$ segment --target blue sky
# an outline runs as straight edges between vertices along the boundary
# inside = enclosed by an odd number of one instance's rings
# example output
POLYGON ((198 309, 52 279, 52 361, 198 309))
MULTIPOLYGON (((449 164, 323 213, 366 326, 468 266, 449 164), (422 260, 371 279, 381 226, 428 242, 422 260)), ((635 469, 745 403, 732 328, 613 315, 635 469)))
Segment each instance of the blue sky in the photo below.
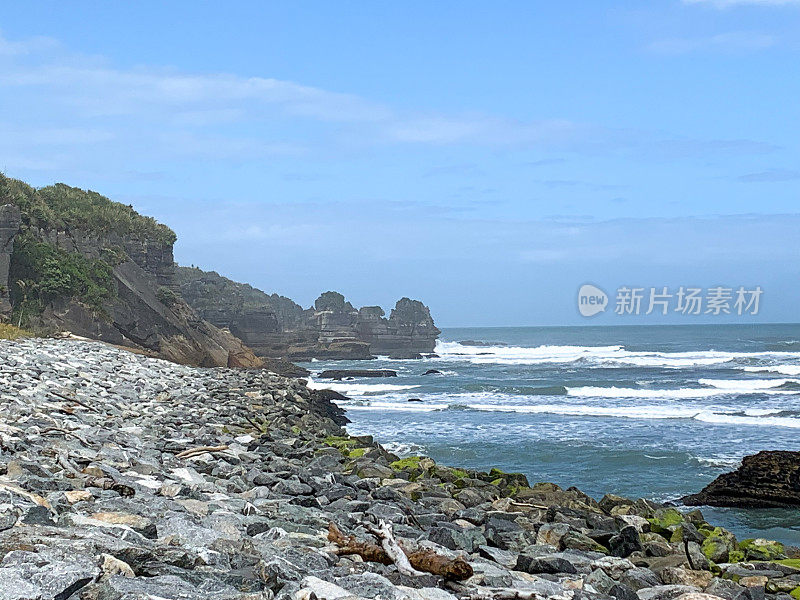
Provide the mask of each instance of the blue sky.
MULTIPOLYGON (((167 222, 179 235, 176 258, 291 297, 308 306, 321 290, 338 289, 356 304, 392 305, 402 295, 421 298, 443 325, 589 324, 577 314, 575 298, 579 285, 591 281, 612 292, 617 286, 763 286, 762 309, 755 321, 797 321, 800 296, 800 0, 667 0, 650 2, 228 2, 49 2, 7 3, 0 18, 0 171, 39 186, 58 181, 96 190, 167 222)), ((620 317, 605 312, 590 324, 657 323, 658 317, 620 317)), ((689 322, 690 317, 672 315, 664 322, 689 322)))

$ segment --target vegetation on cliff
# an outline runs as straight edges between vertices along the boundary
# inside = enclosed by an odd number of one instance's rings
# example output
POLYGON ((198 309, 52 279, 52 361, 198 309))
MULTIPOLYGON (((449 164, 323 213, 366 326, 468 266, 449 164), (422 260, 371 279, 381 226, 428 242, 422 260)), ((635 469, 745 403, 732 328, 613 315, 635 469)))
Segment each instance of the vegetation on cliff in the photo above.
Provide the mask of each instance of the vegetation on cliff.
POLYGON ((14 309, 13 318, 16 323, 27 323, 32 316, 41 314, 48 303, 61 299, 76 299, 98 313, 103 313, 103 302, 116 295, 111 265, 102 260, 88 258, 80 254, 67 252, 48 243, 37 240, 32 234, 26 232, 18 235, 15 240, 10 269, 11 293, 14 309))
POLYGON ((234 281, 220 275, 213 271, 205 271, 195 267, 177 267, 176 272, 176 281, 180 288, 182 296, 197 310, 202 313, 223 306, 240 311, 259 309, 268 309, 275 313, 280 325, 294 325, 302 318, 303 308, 289 298, 276 294, 268 294, 247 284, 234 281))
POLYGON ((22 214, 23 223, 29 227, 44 229, 67 230, 84 230, 103 235, 114 234, 152 240, 166 245, 173 244, 176 239, 175 233, 167 226, 159 223, 151 217, 144 216, 135 211, 132 206, 112 201, 99 193, 70 186, 60 183, 37 189, 21 181, 0 174, 0 205, 10 203, 18 206, 22 214))
POLYGON ((0 323, 0 340, 15 340, 26 337, 34 335, 30 332, 11 324, 0 323))

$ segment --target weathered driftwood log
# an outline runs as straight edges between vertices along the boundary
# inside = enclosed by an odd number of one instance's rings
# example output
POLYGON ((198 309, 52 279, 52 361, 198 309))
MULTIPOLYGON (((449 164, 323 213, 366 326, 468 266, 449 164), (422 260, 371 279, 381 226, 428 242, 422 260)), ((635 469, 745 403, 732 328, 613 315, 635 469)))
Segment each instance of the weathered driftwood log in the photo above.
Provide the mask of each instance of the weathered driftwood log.
MULTIPOLYGON (((473 570, 467 561, 460 557, 452 559, 437 553, 433 550, 424 548, 411 551, 401 546, 395 542, 406 557, 410 566, 418 576, 422 572, 432 573, 446 579, 459 581, 467 579, 473 575, 473 570)), ((338 546, 338 553, 343 555, 354 554, 361 556, 365 561, 386 564, 397 564, 383 547, 371 542, 359 540, 354 536, 346 536, 335 523, 331 522, 329 526, 328 540, 338 546)))
POLYGON ((209 446, 197 447, 185 450, 180 452, 175 455, 178 458, 189 458, 200 455, 205 453, 209 453, 220 452, 228 449, 228 445, 221 445, 217 446, 209 446))
POLYGON ((381 540, 381 544, 384 550, 390 559, 395 565, 399 572, 408 576, 418 576, 424 573, 414 568, 409 561, 409 559, 394 537, 391 523, 381 520, 378 527, 368 526, 369 530, 376 538, 381 540))

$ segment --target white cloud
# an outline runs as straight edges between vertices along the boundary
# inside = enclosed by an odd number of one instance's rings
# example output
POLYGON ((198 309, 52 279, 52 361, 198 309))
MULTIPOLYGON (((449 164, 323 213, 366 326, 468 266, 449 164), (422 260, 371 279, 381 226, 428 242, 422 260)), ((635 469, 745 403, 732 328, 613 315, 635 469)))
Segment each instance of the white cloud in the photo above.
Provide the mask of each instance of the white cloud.
MULTIPOLYGON (((267 77, 245 77, 228 73, 188 73, 157 67, 117 68, 101 57, 78 54, 45 37, 13 42, 0 36, 0 113, 7 123, 13 123, 14 134, 0 139, 0 163, 57 164, 62 171, 84 169, 87 173, 131 170, 131 163, 146 158, 163 164, 172 158, 248 162, 319 152, 329 156, 387 145, 518 147, 595 154, 614 152, 665 157, 669 145, 677 147, 669 158, 680 158, 715 148, 749 153, 757 142, 716 140, 674 139, 655 132, 610 129, 561 119, 516 119, 480 113, 447 113, 418 110, 402 110, 355 95, 267 77), (62 148, 72 142, 77 150, 67 153, 62 148)), ((732 36, 716 42, 754 44, 732 36)), ((152 164, 141 168, 152 171, 152 164)))
POLYGON ((772 35, 756 32, 739 31, 717 34, 712 36, 692 38, 670 38, 654 41, 647 47, 652 51, 665 54, 684 54, 696 51, 719 51, 728 52, 761 50, 775 45, 776 40, 772 35))

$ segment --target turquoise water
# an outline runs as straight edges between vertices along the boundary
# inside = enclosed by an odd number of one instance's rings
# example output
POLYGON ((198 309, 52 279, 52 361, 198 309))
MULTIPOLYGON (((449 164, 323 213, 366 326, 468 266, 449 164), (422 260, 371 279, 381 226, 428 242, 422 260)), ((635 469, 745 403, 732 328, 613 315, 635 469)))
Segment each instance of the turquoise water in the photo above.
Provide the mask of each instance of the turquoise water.
MULTIPOLYGON (((526 473, 530 481, 552 481, 564 487, 575 486, 598 498, 607 492, 666 501, 697 491, 721 473, 734 469, 743 456, 765 449, 800 450, 800 325, 674 326, 503 328, 445 329, 436 348, 440 358, 398 362, 382 358, 368 363, 316 362, 305 365, 315 372, 331 367, 387 368, 397 370, 398 378, 350 380, 331 384, 312 379, 312 385, 331 387, 351 398, 343 404, 352 422, 347 429, 354 434, 370 434, 399 454, 419 452, 447 464, 483 469, 493 467, 526 473), (428 369, 440 369, 441 375, 422 375, 428 369)), ((744 510, 703 508, 708 519, 732 529, 740 537, 765 536, 800 545, 800 510, 744 510)))

